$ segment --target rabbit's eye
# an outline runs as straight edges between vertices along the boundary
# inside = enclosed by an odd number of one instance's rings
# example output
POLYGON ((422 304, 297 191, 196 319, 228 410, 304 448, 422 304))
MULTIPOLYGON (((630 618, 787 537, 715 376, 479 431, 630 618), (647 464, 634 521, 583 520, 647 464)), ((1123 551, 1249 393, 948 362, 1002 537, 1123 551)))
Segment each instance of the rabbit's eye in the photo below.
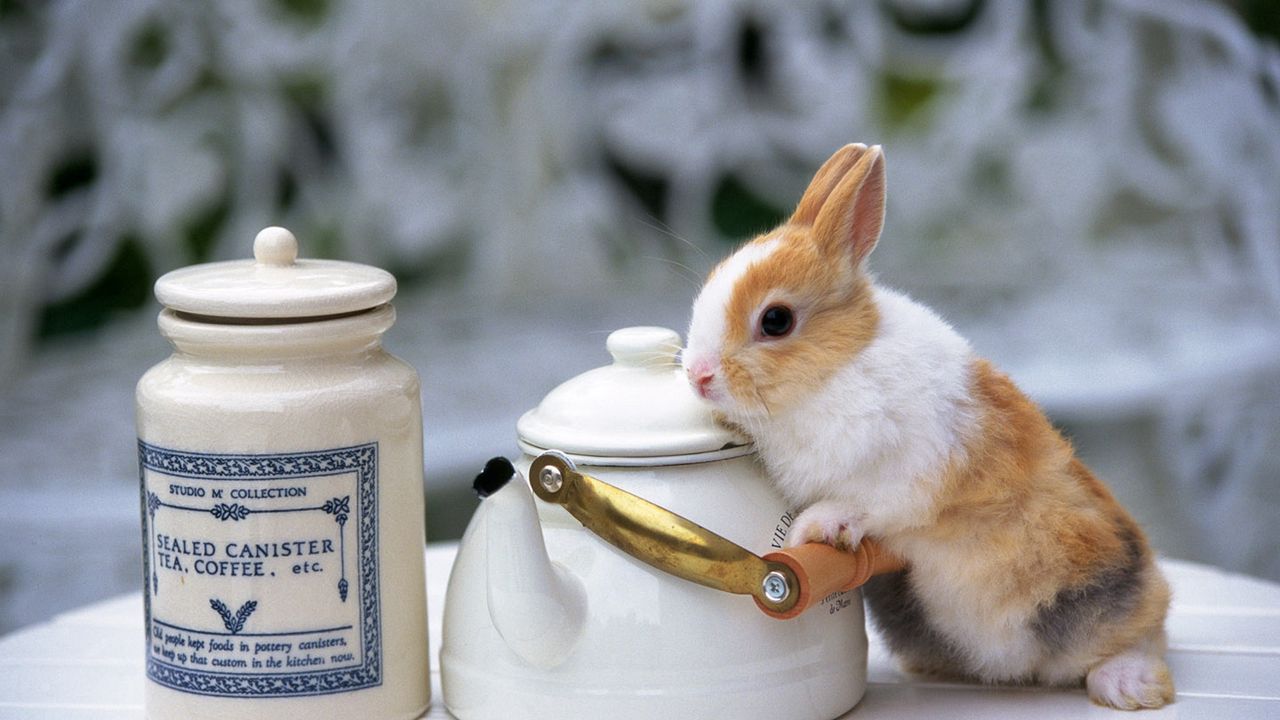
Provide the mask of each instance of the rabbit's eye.
POLYGON ((791 309, 782 305, 773 305, 765 310, 760 319, 760 331, 763 336, 774 338, 780 338, 790 333, 794 326, 794 317, 791 309))

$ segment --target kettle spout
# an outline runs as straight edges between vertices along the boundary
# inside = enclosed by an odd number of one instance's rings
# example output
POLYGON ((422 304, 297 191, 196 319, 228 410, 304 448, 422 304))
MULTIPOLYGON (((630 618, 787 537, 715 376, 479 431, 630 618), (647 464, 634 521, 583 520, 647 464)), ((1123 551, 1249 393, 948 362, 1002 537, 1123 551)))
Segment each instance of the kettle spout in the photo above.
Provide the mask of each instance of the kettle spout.
POLYGON ((493 458, 476 479, 474 487, 483 499, 481 510, 486 513, 487 599, 490 618, 508 647, 525 662, 540 669, 554 668, 567 659, 581 635, 586 621, 586 596, 581 581, 562 566, 549 559, 531 491, 526 483, 506 458, 493 458))

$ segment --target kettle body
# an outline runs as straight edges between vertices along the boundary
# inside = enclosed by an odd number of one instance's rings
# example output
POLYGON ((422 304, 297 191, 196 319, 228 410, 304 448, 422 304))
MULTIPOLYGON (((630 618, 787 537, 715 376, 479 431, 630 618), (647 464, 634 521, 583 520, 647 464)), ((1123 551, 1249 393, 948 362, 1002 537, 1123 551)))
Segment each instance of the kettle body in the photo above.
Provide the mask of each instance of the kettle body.
MULTIPOLYGON (((525 479, 537 447, 522 433, 525 454, 516 464, 521 474, 481 504, 461 541, 447 590, 440 662, 445 705, 460 720, 508 718, 629 718, 677 717, 830 720, 853 708, 864 692, 867 642, 859 591, 833 593, 803 615, 784 621, 762 614, 749 598, 705 587, 653 568, 606 543, 560 506, 535 500, 525 479)), ((687 518, 759 555, 782 546, 794 515, 770 485, 749 444, 721 443, 704 451, 650 456, 595 456, 565 451, 574 462, 598 479, 687 518)))

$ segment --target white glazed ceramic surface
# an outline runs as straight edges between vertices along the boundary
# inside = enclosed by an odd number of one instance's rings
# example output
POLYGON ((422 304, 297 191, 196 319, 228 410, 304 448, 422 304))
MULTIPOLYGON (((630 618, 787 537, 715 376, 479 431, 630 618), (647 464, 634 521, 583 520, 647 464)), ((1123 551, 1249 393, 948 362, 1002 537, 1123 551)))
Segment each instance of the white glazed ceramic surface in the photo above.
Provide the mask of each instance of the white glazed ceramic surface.
MULTIPOLYGON (((461 542, 447 592, 441 665, 444 702, 460 720, 511 718, 605 718, 619 720, 664 717, 813 720, 834 719, 857 703, 865 689, 866 639, 861 598, 857 591, 836 594, 797 618, 779 622, 759 612, 751 598, 709 589, 653 569, 603 542, 560 507, 536 501, 526 483, 517 478, 482 503, 461 542)), ((589 457, 576 453, 579 469, 684 516, 760 555, 781 545, 792 518, 751 454, 702 462, 670 463, 670 446, 659 446, 648 467, 636 464, 643 447, 614 444, 609 449, 629 460, 626 466, 591 465, 589 457)), ((597 388, 585 397, 613 408, 564 409, 606 424, 637 408, 625 402, 648 403, 644 393, 597 388)), ((662 420, 650 407, 642 411, 657 428, 662 420)), ((705 411, 686 427, 697 427, 711 418, 705 411)), ((526 456, 516 465, 525 474, 533 457, 526 456)), ((584 429, 590 443, 600 436, 584 429)), ((660 431, 643 437, 671 436, 660 431)))
POLYGON ((224 261, 181 268, 165 274, 156 282, 155 291, 158 300, 167 307, 181 312, 220 318, 308 318, 362 311, 389 302, 396 292, 396 281, 391 274, 378 268, 355 263, 331 260, 299 259, 297 240, 287 229, 269 226, 258 234, 254 244, 254 259, 224 261))
POLYGON ((574 456, 634 458, 675 457, 714 452, 749 453, 748 441, 715 423, 706 406, 691 391, 675 357, 680 347, 680 336, 672 330, 654 327, 630 327, 613 332, 605 344, 614 362, 570 379, 550 392, 537 407, 520 418, 516 430, 526 448, 557 449, 574 456))
POLYGON ((176 351, 145 374, 137 388, 148 619, 146 703, 148 718, 217 720, 418 717, 429 701, 423 554, 424 532, 420 381, 414 369, 384 351, 379 341, 396 317, 390 304, 331 319, 274 324, 203 321, 165 309, 159 326, 176 351))

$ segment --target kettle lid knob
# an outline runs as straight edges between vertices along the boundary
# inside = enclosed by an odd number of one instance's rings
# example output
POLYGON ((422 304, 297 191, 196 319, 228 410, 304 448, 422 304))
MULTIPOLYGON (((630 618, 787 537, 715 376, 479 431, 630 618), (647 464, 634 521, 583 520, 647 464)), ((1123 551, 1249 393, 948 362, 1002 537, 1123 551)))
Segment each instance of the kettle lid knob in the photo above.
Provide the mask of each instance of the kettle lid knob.
POLYGON ((659 327, 629 327, 614 331, 607 338, 606 347, 613 358, 615 364, 628 367, 637 367, 669 369, 677 365, 676 355, 681 348, 681 339, 679 334, 671 329, 659 327))

